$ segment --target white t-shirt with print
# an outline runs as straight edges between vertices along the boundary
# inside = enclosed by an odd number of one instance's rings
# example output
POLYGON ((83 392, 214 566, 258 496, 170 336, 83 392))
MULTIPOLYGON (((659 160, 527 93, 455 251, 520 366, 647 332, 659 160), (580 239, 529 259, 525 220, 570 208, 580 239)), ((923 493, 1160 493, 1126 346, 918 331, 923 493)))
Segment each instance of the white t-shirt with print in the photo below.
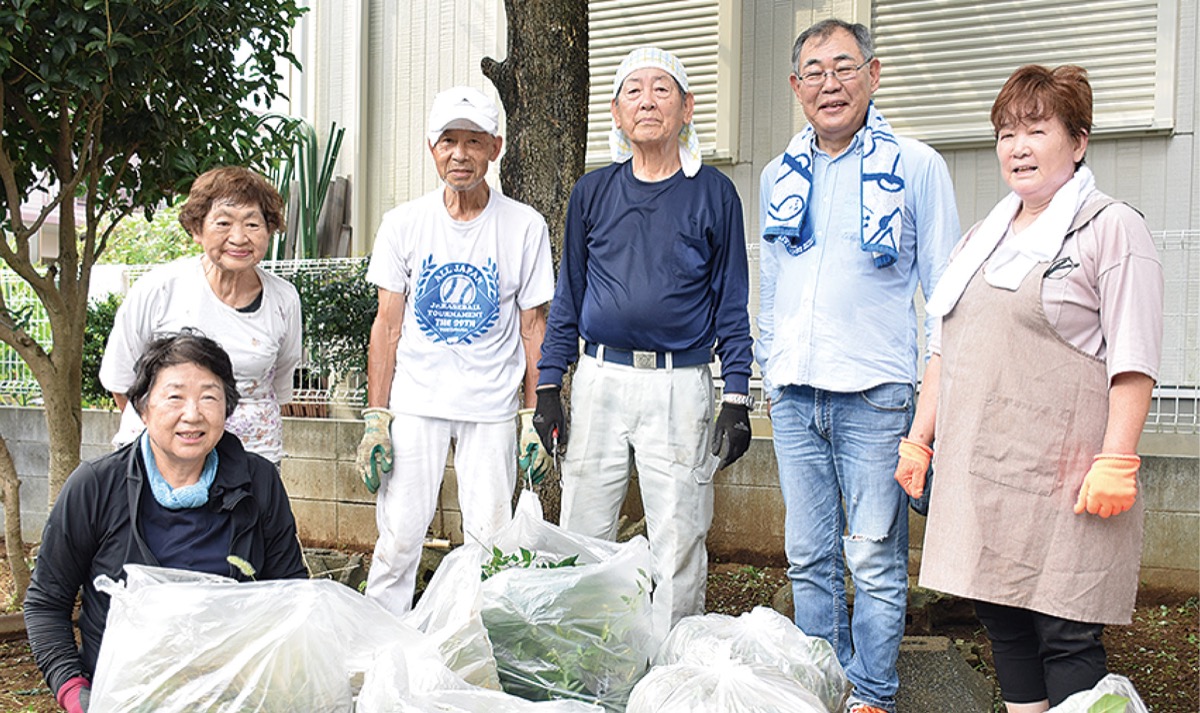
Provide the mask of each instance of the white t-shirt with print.
POLYGON ((491 190, 488 206, 471 221, 454 221, 443 204, 443 188, 388 211, 381 222, 367 274, 368 281, 383 289, 407 295, 390 397, 391 410, 412 415, 472 422, 499 422, 513 417, 517 407, 517 391, 525 372, 525 354, 520 335, 520 311, 544 304, 553 297, 553 272, 546 222, 534 209, 491 190))
MULTIPOLYGON (((246 449, 277 463, 283 458, 281 405, 292 400, 293 373, 301 357, 302 328, 299 296, 293 284, 255 266, 263 287, 261 304, 253 312, 240 312, 221 301, 213 292, 205 276, 199 255, 159 266, 134 283, 116 315, 98 376, 107 390, 124 395, 134 382, 134 365, 150 340, 157 336, 191 326, 218 342, 230 356, 240 398, 237 408, 226 422, 226 429, 239 437, 246 449)), ((112 443, 119 446, 135 439, 145 427, 130 405, 122 414, 121 426, 112 443)))

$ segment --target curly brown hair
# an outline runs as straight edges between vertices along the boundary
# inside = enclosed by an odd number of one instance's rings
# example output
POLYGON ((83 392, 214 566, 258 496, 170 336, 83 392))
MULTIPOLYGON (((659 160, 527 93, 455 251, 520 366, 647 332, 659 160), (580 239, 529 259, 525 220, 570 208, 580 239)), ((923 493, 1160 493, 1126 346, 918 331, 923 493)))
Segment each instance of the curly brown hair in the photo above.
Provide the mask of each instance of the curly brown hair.
POLYGON ((194 182, 179 216, 179 222, 192 236, 201 232, 204 220, 215 203, 227 202, 234 205, 257 205, 260 209, 269 231, 275 233, 285 230, 285 207, 281 196, 271 183, 259 174, 244 167, 226 166, 212 169, 199 176, 194 182))

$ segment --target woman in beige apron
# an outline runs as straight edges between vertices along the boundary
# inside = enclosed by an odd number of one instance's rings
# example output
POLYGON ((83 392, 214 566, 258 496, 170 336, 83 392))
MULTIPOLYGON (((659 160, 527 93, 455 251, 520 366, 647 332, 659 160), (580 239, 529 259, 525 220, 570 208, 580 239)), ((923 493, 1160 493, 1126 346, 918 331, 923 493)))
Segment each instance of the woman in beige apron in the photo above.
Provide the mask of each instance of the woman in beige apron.
POLYGON ((937 482, 932 491, 919 584, 973 600, 991 639, 999 683, 1009 713, 1037 713, 1094 684, 1107 673, 1101 637, 1104 624, 1129 624, 1136 594, 1142 537, 1142 504, 1137 498, 1138 440, 1148 412, 1161 354, 1163 273, 1144 220, 1136 211, 1100 193, 1083 161, 1091 125, 1092 92, 1083 68, 1026 66, 1016 71, 1002 89, 991 111, 1002 175, 1013 192, 964 237, 926 309, 939 320, 912 429, 901 445, 896 478, 913 497, 923 492, 935 434, 937 482))

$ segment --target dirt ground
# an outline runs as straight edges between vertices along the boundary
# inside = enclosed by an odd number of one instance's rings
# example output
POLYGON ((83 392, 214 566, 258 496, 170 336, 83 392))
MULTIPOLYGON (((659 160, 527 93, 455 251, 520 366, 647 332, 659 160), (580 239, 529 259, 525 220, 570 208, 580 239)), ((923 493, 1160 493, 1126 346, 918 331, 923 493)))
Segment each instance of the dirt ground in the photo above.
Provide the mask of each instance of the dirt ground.
MULTIPOLYGON (((1129 678, 1152 713, 1195 713, 1200 710, 1200 601, 1197 597, 1165 592, 1144 592, 1140 595, 1131 626, 1108 627, 1104 635, 1109 671, 1129 678)), ((775 592, 787 581, 783 567, 758 567, 730 563, 711 566, 707 593, 709 610, 735 615, 757 605, 770 606, 775 592)), ((982 626, 975 622, 956 622, 934 626, 932 634, 947 637, 956 643, 969 663, 996 685, 990 646, 982 626)), ((1004 710, 996 690, 997 712, 1004 710)), ((922 631, 910 631, 915 634, 926 634, 922 631)))
MULTIPOLYGON (((1167 594, 1146 594, 1138 603, 1133 625, 1126 627, 1111 627, 1104 633, 1110 671, 1129 677, 1153 713, 1193 713, 1200 710, 1200 605, 1196 597, 1167 594)), ((770 606, 773 595, 787 581, 783 567, 758 567, 736 563, 714 563, 710 568, 707 597, 709 611, 736 615, 757 606, 770 606)), ((34 663, 26 640, 0 641, 0 713, 50 713, 58 709, 34 663)), ((990 648, 981 626, 967 622, 937 627, 933 633, 946 636, 955 641, 972 665, 994 682, 990 648)), ((11 601, 11 583, 6 566, 0 566, 0 595, 5 603, 11 601)))

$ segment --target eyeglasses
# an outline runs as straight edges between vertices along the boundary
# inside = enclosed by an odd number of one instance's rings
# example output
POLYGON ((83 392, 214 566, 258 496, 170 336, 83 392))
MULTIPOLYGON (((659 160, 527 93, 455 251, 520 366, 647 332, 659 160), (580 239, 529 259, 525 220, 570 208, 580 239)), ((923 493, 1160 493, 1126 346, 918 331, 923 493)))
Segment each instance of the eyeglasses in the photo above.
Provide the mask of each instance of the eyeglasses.
POLYGON ((856 78, 860 70, 872 61, 874 57, 866 59, 862 64, 855 66, 839 66, 832 70, 810 70, 797 75, 803 84, 810 87, 817 87, 824 84, 828 76, 833 75, 839 82, 846 83, 856 78))

